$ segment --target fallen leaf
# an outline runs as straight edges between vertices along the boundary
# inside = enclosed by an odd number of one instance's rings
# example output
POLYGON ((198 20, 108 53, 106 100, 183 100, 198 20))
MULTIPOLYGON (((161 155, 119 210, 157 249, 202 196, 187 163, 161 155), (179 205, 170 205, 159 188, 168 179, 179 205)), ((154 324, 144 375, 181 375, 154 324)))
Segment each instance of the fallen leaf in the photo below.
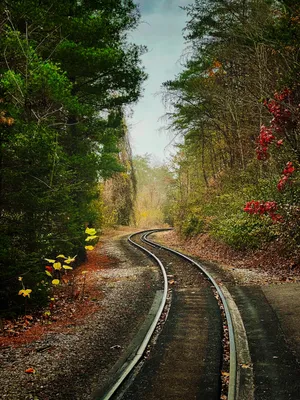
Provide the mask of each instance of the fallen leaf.
POLYGON ((223 371, 221 371, 221 375, 224 376, 229 376, 230 375, 229 372, 223 371))
POLYGON ((119 345, 115 345, 110 347, 112 349, 121 349, 121 346, 119 345))
POLYGON ((241 364, 241 367, 245 369, 251 368, 251 365, 247 364, 241 364))
POLYGON ((31 368, 26 369, 25 372, 28 374, 34 374, 35 373, 35 369, 31 367, 31 368))

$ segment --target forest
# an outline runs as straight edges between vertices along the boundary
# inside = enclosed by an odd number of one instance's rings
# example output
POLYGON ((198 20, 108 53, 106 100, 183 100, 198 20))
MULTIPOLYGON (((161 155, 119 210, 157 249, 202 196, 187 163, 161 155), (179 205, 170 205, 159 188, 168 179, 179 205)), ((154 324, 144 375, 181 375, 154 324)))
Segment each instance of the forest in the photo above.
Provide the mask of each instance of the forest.
POLYGON ((299 121, 300 105, 299 68, 300 6, 297 2, 286 0, 227 1, 223 0, 198 0, 185 8, 188 18, 184 34, 188 44, 185 56, 185 67, 182 73, 163 84, 163 95, 167 108, 168 128, 182 139, 173 161, 174 181, 169 190, 169 219, 184 237, 206 233, 234 248, 242 250, 260 248, 275 242, 279 252, 299 257, 299 196, 300 128, 299 121))
POLYGON ((300 235, 299 174, 300 152, 300 67, 299 63, 300 21, 300 5, 292 0, 197 0, 185 7, 187 23, 183 33, 187 44, 183 71, 162 84, 162 96, 166 109, 167 128, 178 140, 176 155, 167 163, 160 166, 153 163, 150 155, 132 156, 126 113, 140 98, 147 75, 140 58, 148 49, 130 42, 130 33, 141 23, 139 9, 132 0, 65 0, 7 0, 0 3, 0 145, 1 174, 0 179, 1 224, 0 239, 0 287, 1 315, 10 317, 24 311, 24 297, 30 297, 30 304, 39 306, 48 303, 49 286, 60 277, 62 267, 71 269, 83 261, 100 233, 107 227, 122 225, 141 227, 174 226, 182 237, 208 234, 215 239, 239 250, 257 249, 275 243, 280 253, 299 255, 300 235))
MULTIPOLYGON (((134 186, 131 176, 130 150, 128 146, 125 108, 139 99, 146 75, 139 59, 145 48, 131 43, 127 36, 138 24, 140 17, 137 7, 131 0, 115 0, 59 1, 9 0, 0 3, 0 52, 0 134, 1 150, 0 157, 1 169, 0 184, 1 218, 0 247, 0 291, 1 311, 5 316, 6 309, 13 315, 23 309, 24 297, 31 295, 31 304, 42 304, 48 301, 47 281, 45 282, 45 265, 57 255, 67 254, 69 260, 77 255, 74 265, 85 259, 86 228, 102 228, 104 211, 103 182, 118 173, 125 190, 134 186), (24 286, 22 290, 31 290, 18 296, 21 281, 24 286), (27 289, 38 286, 39 290, 27 289)), ((124 210, 115 222, 129 223, 128 210, 124 210)))

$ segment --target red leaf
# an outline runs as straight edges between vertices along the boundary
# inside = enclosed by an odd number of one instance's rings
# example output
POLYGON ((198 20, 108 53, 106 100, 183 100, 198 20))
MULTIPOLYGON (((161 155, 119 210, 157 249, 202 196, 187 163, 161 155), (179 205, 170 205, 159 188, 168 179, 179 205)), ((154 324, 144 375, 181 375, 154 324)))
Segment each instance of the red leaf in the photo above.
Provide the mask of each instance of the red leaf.
POLYGON ((34 368, 31 367, 31 368, 26 369, 25 372, 29 374, 34 374, 35 372, 34 368))

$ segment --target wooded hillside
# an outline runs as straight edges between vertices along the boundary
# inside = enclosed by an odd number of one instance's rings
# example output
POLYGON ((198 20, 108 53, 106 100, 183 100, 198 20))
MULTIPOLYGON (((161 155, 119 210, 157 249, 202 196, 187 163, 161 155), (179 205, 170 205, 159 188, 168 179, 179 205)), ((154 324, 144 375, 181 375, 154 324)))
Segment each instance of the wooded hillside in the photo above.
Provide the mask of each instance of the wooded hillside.
POLYGON ((300 24, 300 6, 297 2, 289 0, 274 1, 270 0, 198 0, 185 8, 188 20, 184 33, 187 43, 184 70, 174 79, 164 83, 164 97, 171 110, 168 114, 169 128, 184 139, 173 162, 176 173, 176 182, 171 189, 172 215, 175 225, 184 236, 207 232, 215 238, 239 249, 257 248, 276 241, 279 251, 289 254, 299 253, 300 238, 299 221, 300 216, 299 199, 300 194, 299 179, 300 145, 300 67, 299 60, 300 24))

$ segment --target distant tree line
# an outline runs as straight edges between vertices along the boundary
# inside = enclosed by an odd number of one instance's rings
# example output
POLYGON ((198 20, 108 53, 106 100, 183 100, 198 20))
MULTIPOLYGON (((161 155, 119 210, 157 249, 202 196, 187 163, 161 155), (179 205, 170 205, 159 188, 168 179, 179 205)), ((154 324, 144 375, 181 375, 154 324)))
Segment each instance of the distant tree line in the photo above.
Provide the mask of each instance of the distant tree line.
POLYGON ((135 222, 138 227, 145 228, 159 227, 166 223, 170 224, 169 215, 169 201, 167 188, 173 183, 173 176, 168 165, 155 162, 149 153, 142 156, 135 156, 133 159, 133 165, 135 172, 137 184, 137 193, 134 210, 135 222))

